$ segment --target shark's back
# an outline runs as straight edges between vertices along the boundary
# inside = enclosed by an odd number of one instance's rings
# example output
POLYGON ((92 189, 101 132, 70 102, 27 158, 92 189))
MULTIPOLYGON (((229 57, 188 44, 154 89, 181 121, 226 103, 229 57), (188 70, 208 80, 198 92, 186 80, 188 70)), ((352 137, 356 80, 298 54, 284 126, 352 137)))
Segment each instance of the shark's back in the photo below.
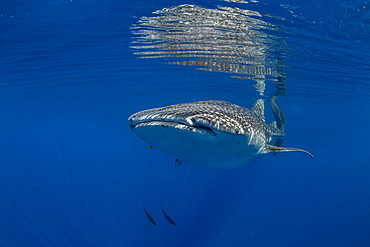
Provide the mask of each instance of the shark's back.
MULTIPOLYGON (((262 119, 253 111, 243 107, 223 101, 217 100, 211 100, 209 101, 200 101, 192 103, 181 104, 152 109, 150 113, 151 117, 155 115, 160 118, 171 119, 178 121, 185 121, 194 125, 205 126, 221 131, 229 132, 235 134, 247 134, 250 130, 259 131, 263 131, 266 127, 262 119)), ((142 114, 147 115, 146 110, 142 114)))

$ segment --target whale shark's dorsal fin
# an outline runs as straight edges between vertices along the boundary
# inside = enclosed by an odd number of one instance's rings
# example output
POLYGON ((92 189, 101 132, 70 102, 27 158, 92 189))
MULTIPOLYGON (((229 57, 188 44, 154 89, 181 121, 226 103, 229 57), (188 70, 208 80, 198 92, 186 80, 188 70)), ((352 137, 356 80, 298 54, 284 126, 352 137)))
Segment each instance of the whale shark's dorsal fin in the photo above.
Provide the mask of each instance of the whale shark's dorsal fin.
POLYGON ((264 101, 262 99, 258 99, 255 103, 251 109, 263 122, 265 122, 264 109, 264 101))
POLYGON ((267 144, 266 146, 268 151, 275 152, 288 152, 293 151, 306 153, 308 155, 312 158, 314 157, 312 154, 305 150, 296 148, 287 148, 275 146, 269 145, 267 144))

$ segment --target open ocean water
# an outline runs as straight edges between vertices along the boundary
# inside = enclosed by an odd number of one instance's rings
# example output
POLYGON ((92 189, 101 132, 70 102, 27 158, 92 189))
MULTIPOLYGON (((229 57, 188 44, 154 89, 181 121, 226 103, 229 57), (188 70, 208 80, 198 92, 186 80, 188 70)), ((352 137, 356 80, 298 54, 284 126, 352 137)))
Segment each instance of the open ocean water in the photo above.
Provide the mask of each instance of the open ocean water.
MULTIPOLYGON (((370 5, 369 1, 323 0, 263 0, 257 1, 185 0, 124 0, 70 0, 33 1, 1 1, 0 17, 0 246, 123 246, 250 247, 254 246, 311 247, 341 246, 370 247, 370 5), (143 142, 128 128, 127 119, 131 114, 144 109, 202 100, 219 99, 250 108, 259 97, 267 102, 271 96, 278 96, 277 102, 285 115, 286 125, 283 146, 304 148, 314 155, 313 160, 301 153, 268 154, 256 158, 240 168, 223 171, 201 169, 184 164, 176 170, 174 159, 143 142), (167 222, 161 211, 161 206, 176 224, 176 228, 167 222), (155 228, 144 214, 144 208, 158 224, 155 228)), ((274 120, 266 103, 266 116, 268 124, 274 120)))

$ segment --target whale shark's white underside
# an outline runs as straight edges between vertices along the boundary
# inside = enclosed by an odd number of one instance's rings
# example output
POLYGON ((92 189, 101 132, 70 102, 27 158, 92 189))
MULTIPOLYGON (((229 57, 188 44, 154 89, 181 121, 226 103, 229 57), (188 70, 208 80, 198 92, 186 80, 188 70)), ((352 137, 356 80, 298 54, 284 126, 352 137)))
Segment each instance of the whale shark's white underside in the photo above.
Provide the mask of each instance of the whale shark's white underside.
MULTIPOLYGON (((270 152, 277 152, 298 151, 306 153, 313 157, 309 152, 301 149, 280 147, 269 145, 272 136, 284 136, 284 126, 277 126, 276 121, 269 125, 265 123, 264 112, 264 103, 261 99, 256 101, 251 110, 245 108, 237 105, 222 101, 214 100, 174 105, 165 107, 146 110, 136 113, 129 117, 128 122, 130 127, 135 134, 150 145, 186 163, 197 167, 211 169, 232 169, 240 166, 256 156, 270 152)), ((277 105, 272 101, 273 112, 277 105)), ((280 111, 275 109, 274 115, 280 111)))

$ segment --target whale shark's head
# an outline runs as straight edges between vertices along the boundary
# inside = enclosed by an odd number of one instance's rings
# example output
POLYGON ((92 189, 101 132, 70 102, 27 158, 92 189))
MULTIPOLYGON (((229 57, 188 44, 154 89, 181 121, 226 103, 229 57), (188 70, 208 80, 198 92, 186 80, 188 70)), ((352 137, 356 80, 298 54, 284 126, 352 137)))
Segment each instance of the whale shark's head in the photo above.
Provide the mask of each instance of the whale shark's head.
POLYGON ((212 100, 181 104, 147 110, 136 113, 129 117, 128 123, 133 132, 140 138, 152 146, 184 162, 197 167, 212 169, 231 169, 242 165, 255 156, 273 151, 304 151, 296 149, 286 149, 267 145, 273 135, 284 135, 283 130, 278 129, 275 122, 268 126, 264 121, 263 110, 264 112, 264 105, 262 100, 258 100, 251 110, 223 101, 212 100))

